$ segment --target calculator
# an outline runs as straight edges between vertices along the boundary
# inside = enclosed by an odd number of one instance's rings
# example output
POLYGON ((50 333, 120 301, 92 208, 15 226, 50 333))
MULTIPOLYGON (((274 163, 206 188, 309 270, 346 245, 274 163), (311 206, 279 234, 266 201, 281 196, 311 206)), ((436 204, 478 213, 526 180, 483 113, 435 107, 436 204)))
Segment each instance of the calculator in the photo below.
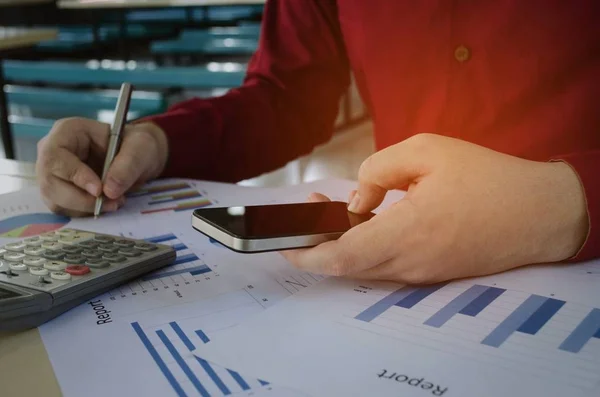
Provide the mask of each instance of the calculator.
POLYGON ((103 234, 82 230, 65 228, 7 244, 0 247, 0 331, 16 331, 37 327, 74 307, 123 283, 172 263, 176 260, 176 252, 173 247, 125 237, 103 234))

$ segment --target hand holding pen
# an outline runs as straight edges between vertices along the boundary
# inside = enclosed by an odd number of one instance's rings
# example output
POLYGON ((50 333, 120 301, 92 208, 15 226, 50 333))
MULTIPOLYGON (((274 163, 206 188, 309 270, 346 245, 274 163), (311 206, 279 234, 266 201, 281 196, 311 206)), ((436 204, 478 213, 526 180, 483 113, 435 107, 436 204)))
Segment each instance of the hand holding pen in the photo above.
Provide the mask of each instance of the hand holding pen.
MULTIPOLYGON (((124 83, 121 88, 120 94, 117 102, 114 119, 110 134, 108 147, 104 164, 102 175, 102 184, 104 187, 109 170, 120 147, 121 139, 127 118, 132 90, 132 86, 128 83, 124 83)), ((94 212, 94 217, 97 218, 101 213, 104 196, 101 193, 96 200, 94 212)))

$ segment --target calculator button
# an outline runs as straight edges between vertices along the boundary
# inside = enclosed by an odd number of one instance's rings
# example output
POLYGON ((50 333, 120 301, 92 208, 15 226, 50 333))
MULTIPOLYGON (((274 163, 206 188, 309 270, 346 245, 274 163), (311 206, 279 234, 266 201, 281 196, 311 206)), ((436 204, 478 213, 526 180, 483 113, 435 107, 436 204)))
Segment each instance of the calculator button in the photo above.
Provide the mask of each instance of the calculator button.
POLYGON ((67 263, 61 261, 49 260, 51 261, 47 261, 44 265, 44 269, 45 268, 51 271, 61 271, 65 269, 68 266, 67 263))
POLYGON ((66 272, 59 271, 55 271, 50 273, 50 277, 53 279, 63 281, 70 280, 72 275, 66 272))
POLYGON ((31 247, 40 247, 43 241, 40 237, 35 236, 35 237, 28 238, 24 240, 25 244, 31 247))
POLYGON ((98 250, 105 253, 114 253, 118 251, 119 249, 119 248, 109 244, 103 244, 98 247, 98 250))
POLYGON ((26 244, 22 242, 18 242, 14 243, 11 243, 4 246, 4 248, 8 251, 17 252, 21 252, 26 248, 26 244))
POLYGON ((50 232, 42 235, 39 237, 44 241, 54 241, 54 242, 58 241, 58 237, 54 232, 50 232))
POLYGON ((25 271, 27 270, 27 266, 21 263, 10 263, 9 266, 10 270, 17 271, 25 271))
POLYGON ((77 233, 72 235, 66 236, 62 236, 59 238, 59 242, 68 245, 76 244, 91 240, 92 239, 94 235, 90 233, 77 233))
POLYGON ((88 266, 80 265, 73 265, 66 267, 65 272, 69 273, 69 274, 77 276, 81 276, 86 274, 90 272, 90 268, 88 266))
POLYGON ((104 259, 110 262, 122 262, 126 260, 127 259, 124 255, 114 254, 108 253, 103 255, 103 259, 104 259))
POLYGON ((122 248, 117 252, 120 254, 129 257, 136 257, 141 255, 143 253, 133 248, 122 248))
POLYGON ((123 239, 119 239, 121 240, 115 240, 113 244, 118 247, 133 247, 135 244, 135 242, 129 240, 123 239))
POLYGON ((44 264, 47 260, 45 258, 39 257, 27 257, 23 259, 23 263, 28 266, 39 267, 43 266, 44 264))
POLYGON ((47 249, 37 246, 35 247, 29 247, 25 248, 24 252, 26 255, 37 256, 41 256, 46 250, 47 249))
POLYGON ((94 238, 94 240, 100 243, 102 243, 104 244, 113 242, 115 239, 109 236, 101 235, 96 235, 94 238))
POLYGON ((85 259, 85 257, 81 255, 77 254, 68 254, 64 256, 63 261, 70 264, 79 264, 84 263, 85 259))
POLYGON ((24 259, 26 255, 22 253, 18 252, 6 252, 4 255, 4 259, 11 262, 19 262, 23 259, 24 259))
POLYGON ((145 243, 137 243, 134 248, 135 248, 139 250, 149 252, 157 249, 157 246, 153 244, 145 243))
POLYGON ((85 263, 85 264, 91 268, 105 268, 110 266, 109 262, 105 260, 97 258, 88 258, 85 263))
POLYGON ((48 251, 44 252, 43 257, 50 260, 61 260, 65 255, 65 253, 61 251, 46 250, 48 251))
POLYGON ((88 241, 85 241, 78 244, 80 246, 78 247, 86 248, 90 249, 95 248, 98 246, 98 243, 93 241, 88 241))
POLYGON ((46 269, 42 267, 30 267, 29 270, 30 274, 34 275, 35 276, 45 276, 49 274, 49 271, 46 269))
POLYGON ((60 236, 70 236, 77 233, 75 230, 66 228, 68 229, 62 229, 56 232, 60 236))
POLYGON ((54 250, 58 250, 62 248, 63 246, 61 243, 53 241, 47 241, 42 244, 42 248, 44 248, 54 250))
POLYGON ((71 246, 67 245, 62 248, 62 251, 69 254, 77 254, 82 252, 80 251, 84 250, 80 247, 76 246, 71 246))
POLYGON ((87 258, 101 258, 103 254, 102 252, 97 250, 88 249, 81 252, 81 255, 87 258))

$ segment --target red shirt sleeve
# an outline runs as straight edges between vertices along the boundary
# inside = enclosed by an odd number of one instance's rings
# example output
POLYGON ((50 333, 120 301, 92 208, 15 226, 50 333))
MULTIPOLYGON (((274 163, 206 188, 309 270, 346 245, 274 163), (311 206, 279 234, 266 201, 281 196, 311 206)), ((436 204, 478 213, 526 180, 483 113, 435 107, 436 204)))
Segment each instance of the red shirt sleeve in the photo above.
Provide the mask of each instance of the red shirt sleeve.
POLYGON ((243 85, 220 97, 204 99, 196 98, 176 104, 165 113, 143 119, 155 123, 165 131, 169 141, 169 159, 162 177, 181 177, 228 182, 237 182, 278 168, 297 157, 310 153, 314 147, 329 140, 332 134, 341 96, 350 83, 350 71, 337 17, 336 1, 330 0, 268 0, 265 6, 263 23, 258 49, 250 61, 243 85))
POLYGON ((589 229, 587 238, 584 244, 574 258, 571 258, 570 262, 584 261, 593 259, 600 258, 600 155, 600 149, 586 152, 571 154, 554 159, 552 160, 562 160, 571 166, 578 175, 584 189, 589 220, 589 229))

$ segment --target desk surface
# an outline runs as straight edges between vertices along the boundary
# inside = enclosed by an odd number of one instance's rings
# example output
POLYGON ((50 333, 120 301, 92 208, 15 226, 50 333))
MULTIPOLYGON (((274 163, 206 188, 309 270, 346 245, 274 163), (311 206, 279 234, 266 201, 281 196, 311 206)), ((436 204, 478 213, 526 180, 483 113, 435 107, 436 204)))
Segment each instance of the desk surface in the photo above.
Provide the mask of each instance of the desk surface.
POLYGON ((0 27, 0 50, 6 50, 30 46, 46 40, 50 40, 57 37, 57 29, 37 29, 15 28, 4 28, 0 27))
MULTIPOLYGON (((60 389, 37 328, 25 332, 15 333, 0 333, 0 382, 3 396, 39 396, 52 397, 61 395, 60 389), (31 381, 28 374, 35 374, 35 381, 31 381)), ((0 159, 0 194, 8 193, 36 184, 35 178, 34 165, 29 163, 0 159)))
POLYGON ((57 4, 59 8, 77 9, 96 8, 141 8, 164 7, 206 6, 245 5, 260 5, 265 3, 265 0, 97 0, 93 1, 77 0, 59 0, 57 4))

